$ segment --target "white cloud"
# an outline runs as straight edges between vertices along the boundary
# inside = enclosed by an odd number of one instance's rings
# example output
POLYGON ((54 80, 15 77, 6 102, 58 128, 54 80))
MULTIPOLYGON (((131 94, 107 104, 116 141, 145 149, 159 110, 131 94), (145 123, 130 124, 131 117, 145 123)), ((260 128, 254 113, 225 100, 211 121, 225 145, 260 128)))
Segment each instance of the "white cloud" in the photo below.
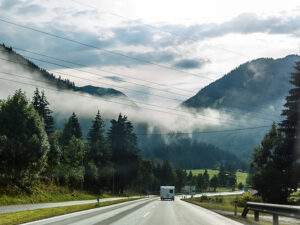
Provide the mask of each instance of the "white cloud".
MULTIPOLYGON (((133 82, 158 88, 170 92, 165 92, 144 88, 148 95, 142 96, 133 91, 119 88, 131 98, 144 102, 173 106, 177 106, 180 101, 152 96, 154 94, 172 98, 186 99, 196 93, 203 87, 231 70, 242 63, 255 58, 264 57, 281 57, 299 52, 300 43, 299 38, 299 1, 290 0, 288 5, 283 1, 240 1, 236 0, 224 1, 213 0, 204 2, 192 0, 182 1, 167 0, 163 1, 159 0, 148 1, 134 0, 97 1, 93 0, 84 3, 93 7, 84 6, 73 1, 59 0, 49 1, 31 0, 29 1, 16 1, 12 5, 11 1, 0 1, 0 9, 1 17, 63 36, 69 37, 83 42, 116 51, 144 60, 153 61, 166 67, 173 65, 181 60, 200 59, 209 59, 210 63, 194 67, 191 73, 210 78, 206 79, 189 74, 112 55, 88 48, 8 25, 0 22, 0 41, 8 45, 16 46, 81 63, 87 65, 86 69, 95 71, 96 67, 111 71, 112 74, 96 71, 104 76, 115 76, 113 73, 121 73, 141 80, 136 80, 120 76, 125 82, 115 82, 111 79, 104 80, 109 84, 116 85, 129 89, 142 90, 144 86, 137 86, 133 82), (156 26, 159 29, 152 29, 140 22, 156 26), (173 35, 167 32, 161 32, 160 28, 177 34, 173 35), (142 82, 141 79, 148 80, 153 83, 142 82), (176 92, 182 96, 169 93, 176 92), (125 16, 122 18, 113 14, 125 16), (188 91, 181 91, 177 89, 184 89, 188 91), (129 21, 125 17, 133 20, 129 21)), ((43 67, 86 77, 95 81, 90 81, 69 77, 79 85, 93 84, 106 87, 110 87, 96 82, 101 78, 83 73, 63 69, 36 62, 43 67)))

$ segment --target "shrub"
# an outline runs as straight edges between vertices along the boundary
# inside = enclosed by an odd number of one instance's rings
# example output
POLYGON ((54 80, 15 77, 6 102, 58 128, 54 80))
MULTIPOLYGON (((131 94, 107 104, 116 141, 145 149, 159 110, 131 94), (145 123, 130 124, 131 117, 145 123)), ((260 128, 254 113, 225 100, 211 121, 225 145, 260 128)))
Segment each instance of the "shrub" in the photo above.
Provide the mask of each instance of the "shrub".
POLYGON ((219 203, 223 203, 223 197, 221 195, 220 197, 216 197, 216 202, 219 203))
POLYGON ((242 184, 241 181, 238 185, 238 189, 241 190, 244 188, 243 182, 242 184))
POLYGON ((255 202, 262 202, 262 198, 259 196, 255 196, 250 193, 251 192, 246 192, 246 193, 242 195, 237 198, 237 203, 239 207, 244 207, 248 201, 255 202))
POLYGON ((207 195, 202 195, 200 198, 201 203, 203 201, 208 201, 209 200, 207 195))

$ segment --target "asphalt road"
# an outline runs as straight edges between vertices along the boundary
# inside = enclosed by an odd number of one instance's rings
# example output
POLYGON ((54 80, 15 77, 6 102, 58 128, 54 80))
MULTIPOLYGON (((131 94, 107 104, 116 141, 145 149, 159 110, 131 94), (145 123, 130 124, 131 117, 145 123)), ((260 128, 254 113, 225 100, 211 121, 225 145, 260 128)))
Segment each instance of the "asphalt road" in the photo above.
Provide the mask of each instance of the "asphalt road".
POLYGON ((215 225, 236 225, 241 224, 234 221, 208 210, 192 204, 182 201, 177 198, 173 201, 162 201, 158 198, 146 198, 148 199, 143 199, 100 208, 83 211, 61 216, 51 218, 34 222, 26 223, 29 225, 46 225, 44 224, 52 225, 63 225, 67 224, 78 225, 111 225, 171 225, 215 225))

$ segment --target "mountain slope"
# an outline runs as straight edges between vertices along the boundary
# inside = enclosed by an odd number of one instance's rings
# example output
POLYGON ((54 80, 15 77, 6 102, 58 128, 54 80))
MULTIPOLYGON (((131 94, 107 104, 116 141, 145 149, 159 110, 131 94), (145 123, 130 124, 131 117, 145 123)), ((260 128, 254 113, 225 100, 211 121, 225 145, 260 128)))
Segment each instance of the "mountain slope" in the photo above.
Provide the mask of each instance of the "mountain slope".
POLYGON ((290 74, 293 70, 294 63, 300 59, 300 57, 296 55, 290 55, 282 59, 263 58, 257 59, 243 64, 238 67, 227 74, 220 79, 214 82, 202 89, 194 96, 182 103, 183 106, 196 109, 209 107, 214 108, 232 108, 250 111, 260 110, 264 106, 267 104, 272 104, 278 100, 282 100, 286 96, 291 85, 289 83, 290 74))
POLYGON ((75 86, 74 82, 67 79, 61 79, 61 77, 56 77, 51 73, 44 69, 40 68, 32 62, 16 52, 2 44, 0 46, 0 50, 3 55, 7 57, 7 59, 0 58, 5 62, 13 64, 19 64, 19 66, 23 66, 25 71, 26 70, 30 71, 34 78, 43 79, 48 85, 53 86, 59 89, 64 89, 71 90, 76 92, 80 92, 87 93, 94 96, 103 97, 120 97, 124 99, 129 100, 127 96, 123 93, 117 90, 110 88, 106 88, 89 85, 80 87, 75 86))
MULTIPOLYGON (((300 57, 296 55, 290 55, 280 59, 264 58, 257 59, 249 62, 244 63, 221 78, 200 90, 196 95, 183 102, 181 106, 198 110, 205 108, 212 108, 228 114, 237 121, 239 127, 249 127, 265 125, 269 125, 274 121, 279 122, 282 118, 280 115, 285 99, 291 86, 289 82, 290 78, 290 73, 294 71, 293 67, 296 61, 300 61, 300 57)), ((203 135, 197 139, 203 142, 211 143, 222 149, 225 149, 241 156, 249 160, 254 147, 259 145, 264 135, 269 128, 259 129, 225 133, 219 133, 212 135, 203 135)))

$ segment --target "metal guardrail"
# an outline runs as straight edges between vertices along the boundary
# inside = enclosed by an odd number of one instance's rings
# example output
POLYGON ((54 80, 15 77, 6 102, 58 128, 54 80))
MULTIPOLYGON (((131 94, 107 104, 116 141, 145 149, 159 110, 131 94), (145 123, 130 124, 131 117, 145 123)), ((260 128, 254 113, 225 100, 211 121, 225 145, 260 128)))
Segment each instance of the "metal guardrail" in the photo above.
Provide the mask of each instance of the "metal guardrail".
POLYGON ((259 212, 261 212, 269 214, 273 214, 273 225, 278 225, 278 216, 282 216, 300 219, 300 206, 283 205, 277 204, 258 203, 256 202, 247 202, 242 214, 243 217, 246 217, 249 210, 253 210, 254 211, 254 215, 255 221, 259 221, 259 212))

